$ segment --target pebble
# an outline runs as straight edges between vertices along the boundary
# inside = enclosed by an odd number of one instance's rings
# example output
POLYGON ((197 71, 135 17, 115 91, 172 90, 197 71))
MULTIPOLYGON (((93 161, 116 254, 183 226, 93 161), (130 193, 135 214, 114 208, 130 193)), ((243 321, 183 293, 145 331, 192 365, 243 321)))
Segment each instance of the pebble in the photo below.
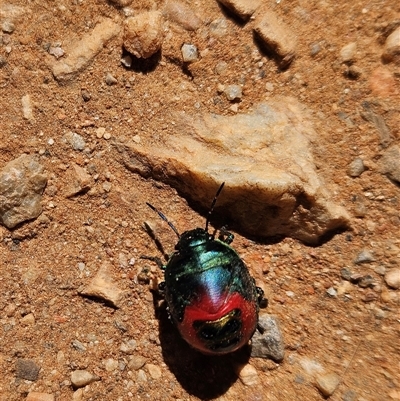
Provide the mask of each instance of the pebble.
POLYGON ((340 51, 340 58, 343 63, 350 64, 354 62, 357 49, 357 46, 355 42, 352 42, 342 47, 340 51))
POLYGON ((71 382, 74 388, 81 388, 86 386, 92 383, 93 382, 101 380, 98 376, 94 375, 89 372, 85 370, 76 370, 71 373, 71 382))
POLYGON ((138 58, 148 58, 161 49, 163 38, 163 21, 162 14, 158 11, 148 11, 126 19, 124 25, 123 43, 126 50, 138 58))
POLYGON ((71 343, 72 347, 78 351, 83 352, 87 351, 86 350, 86 346, 83 343, 76 339, 73 339, 71 343))
POLYGON ((209 26, 211 36, 218 37, 220 38, 227 35, 229 30, 228 27, 228 23, 226 19, 224 18, 221 18, 214 20, 210 23, 210 28, 209 26))
POLYGON ((1 25, 1 30, 5 33, 6 33, 10 34, 14 32, 15 28, 15 27, 14 23, 8 20, 4 20, 1 25))
POLYGON ((357 397, 357 394, 352 390, 346 390, 343 395, 342 401, 356 401, 357 397))
POLYGON ((140 369, 139 370, 137 374, 137 381, 140 382, 147 382, 147 376, 144 370, 140 369))
POLYGON ((380 172, 385 175, 391 180, 399 184, 400 184, 400 146, 394 145, 385 150, 380 161, 380 172))
POLYGON ((257 329, 253 336, 252 341, 251 356, 261 358, 270 358, 277 362, 281 362, 284 358, 284 343, 278 320, 275 316, 267 314, 261 314, 259 318, 258 324, 261 329, 261 332, 257 329))
POLYGON ((94 183, 94 181, 88 173, 86 169, 72 162, 70 168, 67 172, 67 181, 64 192, 66 198, 69 198, 79 194, 85 193, 90 190, 90 189, 94 183))
POLYGON ((162 374, 161 370, 157 365, 151 364, 146 364, 145 368, 146 367, 149 373, 149 375, 153 378, 151 379, 157 380, 161 378, 162 374))
POLYGON ((239 378, 245 386, 252 386, 256 385, 259 381, 259 379, 257 371, 252 365, 248 364, 244 365, 242 365, 237 367, 237 371, 239 378))
POLYGON ((105 46, 106 43, 120 32, 120 25, 107 18, 102 18, 98 24, 94 27, 92 31, 86 34, 78 41, 71 43, 71 45, 66 51, 68 56, 54 62, 51 68, 54 76, 58 81, 64 83, 68 82, 89 66, 97 54, 101 52, 105 46))
POLYGON ((129 368, 133 370, 138 370, 144 366, 146 362, 146 358, 139 355, 134 355, 129 359, 128 366, 129 368))
POLYGON ((345 294, 349 294, 353 289, 354 288, 352 284, 348 281, 342 281, 337 287, 337 295, 340 296, 345 294))
POLYGON ((196 46, 192 44, 188 44, 186 43, 182 45, 181 50, 183 61, 186 63, 191 63, 198 60, 199 56, 198 50, 196 46))
POLYGON ((322 394, 324 397, 328 397, 332 395, 340 383, 341 380, 339 376, 335 373, 323 373, 325 374, 320 374, 316 376, 316 385, 318 389, 322 394))
POLYGON ((30 95, 26 94, 28 95, 24 95, 21 100, 22 105, 23 117, 27 120, 33 122, 35 121, 33 114, 33 112, 30 95))
POLYGON ((228 85, 224 87, 224 93, 226 97, 229 101, 232 101, 243 98, 242 97, 242 89, 240 85, 236 85, 232 84, 234 85, 228 85))
POLYGON ((55 401, 55 397, 53 394, 38 392, 29 392, 27 396, 26 401, 55 401))
POLYGON ((215 73, 219 75, 223 75, 227 72, 228 68, 228 64, 224 61, 218 61, 215 67, 215 73))
POLYGON ((116 78, 110 73, 107 73, 105 80, 106 84, 109 86, 116 85, 118 82, 116 78))
POLYGON ((38 379, 40 368, 33 360, 27 359, 17 359, 16 366, 16 374, 17 378, 18 378, 31 381, 35 381, 38 379))
POLYGON ((291 30, 272 10, 262 12, 256 17, 254 31, 258 36, 261 41, 266 48, 278 57, 279 66, 282 68, 287 68, 291 63, 295 57, 296 51, 296 35, 291 30))
POLYGON ((112 278, 112 267, 108 262, 104 262, 101 266, 96 274, 86 287, 79 293, 82 295, 99 298, 107 302, 117 308, 119 307, 121 302, 124 295, 124 291, 119 289, 112 278))
POLYGON ((387 38, 385 42, 385 44, 384 51, 382 55, 382 59, 386 62, 393 62, 398 65, 400 65, 400 27, 397 27, 387 38))
POLYGON ((107 372, 111 372, 115 371, 118 367, 118 361, 112 358, 109 358, 103 361, 105 368, 105 369, 107 372))
POLYGON ((180 1, 167 1, 165 5, 163 10, 163 14, 165 18, 176 23, 181 26, 186 30, 190 31, 194 31, 198 29, 202 25, 202 21, 195 13, 190 6, 180 1))
POLYGON ((35 324, 35 318, 33 313, 30 313, 26 315, 21 319, 20 318, 20 323, 24 326, 31 326, 35 324))
POLYGON ((329 288, 328 288, 326 292, 329 296, 334 297, 336 297, 338 294, 337 290, 334 289, 336 288, 331 287, 329 288))
POLYGON ((347 174, 351 177, 359 177, 365 170, 365 168, 363 160, 361 158, 357 157, 350 163, 347 170, 347 174))
POLYGON ((72 396, 72 401, 82 401, 83 399, 84 394, 84 390, 81 388, 80 388, 75 391, 74 392, 72 396))
POLYGON ((81 151, 85 149, 86 143, 84 138, 80 135, 74 132, 70 131, 64 135, 62 140, 66 143, 70 144, 73 149, 79 151, 81 151))
POLYGON ((395 289, 399 289, 400 287, 400 268, 392 268, 385 273, 384 279, 387 285, 392 288, 395 289))
POLYGON ((373 262, 375 259, 370 251, 365 249, 366 250, 362 250, 356 257, 354 261, 355 264, 361 264, 373 262))
POLYGON ((247 21, 255 12, 262 2, 262 0, 217 0, 236 15, 242 19, 243 21, 247 21))
POLYGON ((42 198, 42 194, 47 183, 47 176, 44 172, 44 167, 38 161, 38 157, 24 154, 19 157, 11 161, 0 170, 0 222, 10 229, 25 221, 36 218, 41 214, 42 210, 41 202, 42 198))
POLYGON ((137 344, 136 340, 132 339, 122 343, 120 347, 120 351, 127 354, 133 354, 133 353, 137 346, 137 344))

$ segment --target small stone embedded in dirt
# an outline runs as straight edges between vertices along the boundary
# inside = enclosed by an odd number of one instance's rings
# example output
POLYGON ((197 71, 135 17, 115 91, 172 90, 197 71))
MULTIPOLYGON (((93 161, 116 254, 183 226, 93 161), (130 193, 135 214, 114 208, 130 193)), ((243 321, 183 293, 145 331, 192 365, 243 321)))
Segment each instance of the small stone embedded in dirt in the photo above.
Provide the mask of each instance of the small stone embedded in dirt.
POLYGON ((32 105, 30 95, 26 94, 28 95, 24 95, 21 100, 22 105, 23 117, 27 120, 31 122, 34 122, 35 120, 33 113, 32 105))
POLYGON ((162 48, 163 36, 163 18, 161 13, 157 11, 149 11, 127 18, 124 23, 124 31, 123 42, 126 50, 138 58, 149 58, 162 48))
POLYGON ((350 177, 358 177, 365 171, 365 167, 364 163, 362 159, 358 157, 353 160, 348 167, 347 172, 350 177))
POLYGON ((72 401, 83 401, 84 391, 82 388, 80 388, 75 391, 74 392, 72 396, 72 401))
POLYGON ((112 358, 109 358, 103 361, 105 369, 107 372, 111 372, 115 371, 118 367, 118 361, 112 358))
POLYGON ((5 33, 6 33, 10 34, 14 32, 15 28, 15 27, 14 23, 8 20, 4 20, 1 24, 1 30, 5 33))
POLYGON ((116 85, 118 82, 116 78, 110 73, 107 73, 105 80, 106 84, 109 86, 116 85))
POLYGON ((37 365, 33 360, 27 359, 17 359, 16 366, 16 376, 17 378, 31 381, 35 381, 37 380, 39 376, 40 366, 37 365))
POLYGON ((324 373, 316 376, 316 385, 318 389, 322 394, 324 397, 328 397, 332 395, 340 383, 341 380, 339 376, 335 373, 324 373))
POLYGON ((136 173, 162 181, 175 187, 178 191, 207 208, 221 182, 226 183, 216 206, 216 213, 231 217, 245 232, 258 236, 287 235, 308 242, 315 242, 328 231, 349 225, 349 216, 345 210, 331 201, 331 195, 316 172, 309 144, 315 134, 306 110, 292 98, 282 98, 258 105, 250 112, 233 116, 225 116, 204 113, 200 114, 178 113, 174 115, 175 124, 171 130, 165 130, 157 143, 153 141, 151 145, 129 141, 117 145, 126 168, 136 173))
POLYGON ((392 288, 395 289, 399 289, 400 287, 400 268, 393 268, 391 269, 385 273, 384 279, 387 285, 392 288))
POLYGON ((358 255, 356 257, 354 261, 355 264, 360 264, 369 263, 375 261, 375 259, 372 254, 369 250, 363 249, 365 250, 360 251, 358 255))
POLYGON ((108 41, 120 32, 120 26, 107 18, 102 18, 98 24, 90 32, 85 34, 81 39, 71 44, 66 50, 67 56, 53 63, 51 67, 53 74, 57 81, 63 83, 67 83, 73 79, 78 74, 88 67, 93 60, 100 52, 108 41))
POLYGON ((162 374, 160 367, 156 365, 152 364, 146 364, 145 367, 146 367, 149 374, 152 378, 152 379, 157 380, 161 378, 162 374))
POLYGON ((327 295, 329 295, 331 297, 336 297, 337 295, 337 290, 335 288, 331 287, 326 290, 327 295))
POLYGON ((58 59, 63 56, 64 56, 65 52, 60 46, 50 46, 50 47, 48 51, 49 54, 54 56, 57 60, 58 59))
POLYGON ((65 196, 68 198, 72 197, 78 194, 84 193, 90 190, 94 182, 91 176, 87 173, 86 169, 74 163, 71 163, 71 168, 67 170, 67 182, 65 192, 65 196))
POLYGON ((340 53, 340 58, 343 63, 350 64, 354 62, 357 49, 357 45, 355 42, 351 42, 341 48, 340 53))
POLYGON ((249 364, 245 364, 247 365, 239 365, 236 370, 239 378, 245 386, 253 386, 259 383, 258 371, 251 365, 249 364))
POLYGON ((233 85, 228 85, 224 87, 224 92, 227 99, 227 100, 232 101, 237 100, 242 98, 242 89, 240 85, 236 85, 232 84, 233 85))
POLYGON ((76 370, 71 373, 71 381, 72 385, 75 389, 84 387, 96 381, 99 381, 100 379, 101 378, 96 375, 92 374, 89 372, 85 370, 76 370))
POLYGON ((133 370, 138 370, 144 366, 146 362, 146 358, 142 356, 138 355, 132 355, 129 360, 128 365, 129 368, 133 370))
POLYGON ((398 65, 400 65, 400 27, 398 27, 388 36, 385 42, 385 44, 384 51, 382 55, 382 59, 386 62, 393 62, 398 65))
POLYGON ((218 0, 219 2, 239 17, 244 21, 247 21, 254 13, 261 4, 263 0, 218 0))
POLYGON ((24 154, 10 162, 0 170, 0 222, 9 229, 13 228, 20 223, 36 218, 42 213, 41 201, 43 192, 47 182, 47 176, 42 165, 38 161, 38 157, 24 154))
POLYGON ((279 66, 282 68, 287 68, 291 63, 295 57, 296 53, 296 36, 286 24, 271 10, 266 10, 256 17, 254 30, 267 50, 273 53, 278 59, 279 66))
POLYGON ((274 316, 267 314, 263 314, 259 316, 258 326, 259 326, 261 330, 257 329, 252 338, 251 356, 261 358, 270 358, 277 362, 281 362, 284 358, 284 344, 282 334, 279 325, 278 319, 274 316))
POLYGON ((371 122, 376 128, 378 132, 380 139, 380 145, 384 148, 388 147, 392 141, 391 135, 388 127, 385 122, 384 118, 380 115, 374 112, 370 103, 366 101, 362 103, 364 111, 360 113, 363 118, 367 121, 371 122))
POLYGON ((195 45, 186 43, 184 44, 183 44, 181 48, 182 58, 185 63, 191 63, 197 61, 199 56, 197 47, 195 45))
POLYGON ((133 353, 137 346, 137 344, 136 340, 132 339, 123 342, 120 347, 120 351, 127 354, 133 354, 133 353))
POLYGON ((166 3, 163 10, 163 14, 165 18, 176 23, 181 26, 185 29, 189 31, 194 31, 198 29, 202 25, 202 21, 196 14, 190 6, 180 1, 169 0, 166 3))
POLYGON ((63 140, 64 142, 69 144, 74 150, 81 151, 85 149, 86 143, 84 138, 80 135, 74 132, 70 131, 63 136, 63 140))
POLYGON ((25 401, 55 401, 55 397, 54 394, 53 394, 38 392, 32 391, 34 392, 29 392, 25 401))
POLYGON ((139 370, 137 374, 137 381, 143 383, 147 382, 147 376, 144 370, 140 369, 139 370))
POLYGON ((116 284, 112 278, 112 266, 105 262, 101 266, 96 274, 90 282, 80 293, 81 295, 99 298, 109 303, 117 309, 120 305, 124 295, 124 291, 118 288, 116 284))
POLYGON ((213 21, 212 21, 209 27, 210 31, 210 35, 214 37, 221 38, 229 34, 229 28, 227 20, 224 18, 219 18, 213 21))
POLYGON ((20 323, 24 326, 33 326, 35 323, 35 318, 33 313, 30 313, 24 316, 24 317, 20 319, 20 323))
POLYGON ((391 180, 399 184, 400 182, 400 146, 394 145, 389 148, 384 152, 380 161, 380 172, 385 175, 391 180))

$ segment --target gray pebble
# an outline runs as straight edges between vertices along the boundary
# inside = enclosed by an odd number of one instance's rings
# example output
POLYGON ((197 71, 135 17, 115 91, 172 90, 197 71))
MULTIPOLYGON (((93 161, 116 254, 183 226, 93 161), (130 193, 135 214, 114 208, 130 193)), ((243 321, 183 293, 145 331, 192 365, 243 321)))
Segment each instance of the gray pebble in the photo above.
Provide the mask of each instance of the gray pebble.
POLYGON ((326 293, 330 296, 332 297, 336 297, 337 296, 337 292, 333 287, 329 287, 331 288, 327 289, 326 293))
POLYGON ((340 270, 341 276, 344 280, 350 281, 352 274, 352 273, 349 269, 345 268, 343 268, 340 270))
POLYGON ((182 45, 181 49, 183 61, 186 63, 190 63, 198 60, 199 56, 198 50, 196 46, 192 44, 188 44, 186 43, 182 45))
POLYGON ((78 340, 74 339, 71 344, 73 348, 79 351, 84 352, 86 351, 86 348, 84 344, 78 340))
POLYGON ((118 82, 116 78, 112 75, 109 73, 107 73, 105 80, 106 84, 109 86, 116 85, 118 82))
POLYGON ((365 167, 362 159, 358 157, 352 161, 348 167, 347 172, 347 174, 351 177, 358 177, 365 171, 365 167))
POLYGON ((320 43, 312 43, 310 47, 310 54, 313 58, 314 57, 322 50, 320 43))
POLYGON ((226 19, 224 18, 220 18, 211 22, 210 27, 210 34, 213 36, 218 37, 222 37, 228 34, 228 24, 226 19))
POLYGON ((4 20, 1 25, 1 29, 4 33, 8 33, 9 34, 13 33, 15 29, 15 25, 10 21, 8 20, 4 20))
POLYGON ((17 378, 18 378, 31 381, 35 381, 38 379, 40 368, 33 360, 25 359, 18 359, 16 363, 16 374, 17 378))
POLYGON ((380 162, 381 168, 381 172, 387 176, 390 180, 395 182, 400 183, 400 146, 394 145, 387 149, 384 153, 380 162))
POLYGON ((373 262, 375 260, 372 254, 369 250, 362 250, 357 256, 355 260, 354 261, 355 264, 361 264, 373 262))
POLYGON ((74 388, 79 388, 84 387, 89 384, 95 381, 99 381, 100 379, 98 376, 94 375, 89 372, 85 370, 77 370, 71 373, 71 382, 74 388))
POLYGON ((284 343, 277 318, 268 314, 260 315, 258 325, 261 329, 261 333, 257 329, 252 339, 252 344, 251 357, 270 358, 277 362, 283 361, 284 355, 284 343))
POLYGON ((355 401, 357 396, 357 394, 352 390, 346 390, 343 395, 343 401, 355 401))
POLYGON ((371 287, 369 288, 373 287, 374 281, 373 277, 369 275, 364 275, 366 276, 362 276, 358 282, 358 286, 362 288, 366 288, 371 287))
POLYGON ((80 135, 74 132, 70 131, 63 136, 63 140, 71 145, 74 150, 84 150, 86 143, 83 137, 80 135))
POLYGON ((227 85, 224 90, 224 92, 226 96, 229 101, 233 101, 237 99, 241 99, 242 95, 242 89, 240 85, 227 85))

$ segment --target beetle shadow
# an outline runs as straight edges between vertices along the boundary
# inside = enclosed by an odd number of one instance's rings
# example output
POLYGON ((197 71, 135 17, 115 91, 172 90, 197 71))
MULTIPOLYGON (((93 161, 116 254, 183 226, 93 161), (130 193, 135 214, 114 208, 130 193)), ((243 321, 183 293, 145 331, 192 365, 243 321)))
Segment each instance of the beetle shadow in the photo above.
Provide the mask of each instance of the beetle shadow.
POLYGON ((235 368, 238 364, 246 364, 250 357, 250 351, 249 347, 243 347, 242 349, 230 354, 218 356, 210 356, 202 354, 189 346, 181 337, 177 329, 169 318, 164 301, 156 311, 156 316, 159 321, 159 336, 164 360, 170 370, 174 375, 184 389, 190 394, 197 397, 202 400, 211 400, 224 394, 238 378, 235 368))

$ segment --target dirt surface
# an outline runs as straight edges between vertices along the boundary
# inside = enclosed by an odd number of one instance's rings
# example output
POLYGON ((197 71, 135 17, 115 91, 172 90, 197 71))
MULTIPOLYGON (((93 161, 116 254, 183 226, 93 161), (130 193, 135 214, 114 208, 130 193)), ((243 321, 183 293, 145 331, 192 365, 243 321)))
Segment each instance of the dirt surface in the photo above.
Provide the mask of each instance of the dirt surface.
MULTIPOLYGON (((253 39, 252 21, 243 25, 212 0, 187 2, 205 23, 197 32, 189 32, 170 22, 159 62, 146 72, 142 67, 128 69, 121 65, 122 34, 116 35, 81 73, 62 86, 54 79, 50 67, 56 58, 48 53, 49 45, 61 44, 63 49, 90 31, 105 16, 122 25, 125 12, 104 1, 47 2, 14 0, 12 4, 21 8, 17 16, 1 15, 16 25, 12 33, 2 32, 0 51, 3 60, 0 72, 0 167, 24 153, 38 154, 50 178, 43 196, 43 215, 11 231, 0 226, 0 400, 23 400, 31 390, 55 395, 55 400, 72 400, 71 372, 83 368, 101 379, 75 392, 76 400, 195 400, 199 399, 240 400, 319 400, 324 398, 315 385, 317 376, 334 371, 341 379, 331 399, 367 401, 400 400, 399 290, 390 289, 383 278, 390 269, 399 268, 399 186, 380 173, 379 164, 384 149, 380 127, 362 116, 367 102, 374 114, 381 116, 389 131, 389 143, 399 143, 399 66, 381 61, 386 36, 400 16, 397 0, 353 2, 282 1, 268 4, 297 35, 296 59, 286 71, 279 70, 275 61, 260 51, 253 39), (162 273, 140 255, 159 255, 159 249, 143 228, 144 220, 150 223, 166 251, 172 251, 177 237, 145 204, 147 200, 162 210, 181 232, 204 225, 204 215, 190 208, 174 189, 131 173, 123 166, 113 143, 137 136, 144 142, 161 135, 170 120, 171 111, 208 111, 227 115, 248 110, 255 104, 276 95, 293 96, 314 111, 316 131, 321 135, 314 159, 335 200, 353 214, 351 230, 337 234, 319 246, 311 247, 289 238, 262 244, 236 234, 233 244, 269 297, 268 312, 279 318, 287 352, 282 363, 247 357, 246 350, 226 357, 205 357, 188 348, 168 320, 164 309, 156 316, 153 295, 142 279, 144 269, 150 269, 149 277, 162 279, 162 273), (105 261, 111 263, 114 284, 126 293, 118 309, 79 294, 105 261), (85 167, 93 179, 89 192, 66 198, 72 163, 85 167), (17 376, 18 359, 31 359, 40 369, 37 380, 29 381, 17 376), (189 66, 182 66, 180 48, 183 42, 194 43, 201 51, 201 59, 189 66), (218 91, 218 84, 242 84, 244 96, 234 104, 218 91), (355 75, 340 60, 341 47, 356 41, 355 75), (257 379, 247 386, 237 377, 238 366, 248 362, 257 371, 257 379), (70 130, 79 134, 87 141, 84 151, 75 150, 61 139, 70 130), (221 18, 227 21, 227 34, 216 38, 207 34, 211 21, 221 18), (348 165, 359 156, 368 169, 353 179, 347 173, 348 165), (23 118, 21 98, 30 95, 33 118, 23 118), (355 260, 363 249, 370 253, 367 263, 355 264, 355 260), (358 276, 351 283, 340 276, 343 268, 358 276), (223 74, 216 73, 216 64, 224 60, 228 66, 223 74), (128 354, 120 345, 129 341, 137 346, 128 354), (105 83, 108 72, 117 80, 112 86, 105 83), (361 283, 366 274, 372 276, 366 288, 361 283)), ((134 13, 164 6, 161 1, 144 1, 133 4, 134 13)))

